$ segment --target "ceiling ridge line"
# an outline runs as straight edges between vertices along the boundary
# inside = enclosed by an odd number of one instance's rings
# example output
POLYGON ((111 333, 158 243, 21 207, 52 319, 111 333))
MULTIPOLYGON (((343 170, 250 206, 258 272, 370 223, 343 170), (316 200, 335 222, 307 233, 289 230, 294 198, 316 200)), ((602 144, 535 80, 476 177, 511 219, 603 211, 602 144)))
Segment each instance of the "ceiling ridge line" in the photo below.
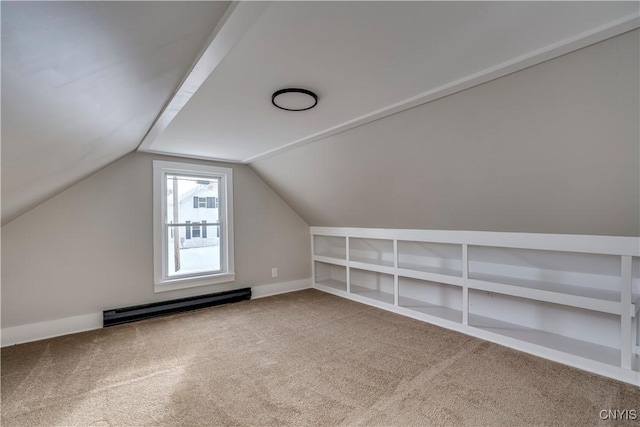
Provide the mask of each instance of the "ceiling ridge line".
POLYGON ((609 23, 549 45, 491 67, 428 91, 393 104, 294 141, 269 150, 241 161, 242 164, 250 164, 316 141, 321 140, 375 121, 488 82, 539 64, 636 29, 640 28, 640 13, 634 13, 609 23))

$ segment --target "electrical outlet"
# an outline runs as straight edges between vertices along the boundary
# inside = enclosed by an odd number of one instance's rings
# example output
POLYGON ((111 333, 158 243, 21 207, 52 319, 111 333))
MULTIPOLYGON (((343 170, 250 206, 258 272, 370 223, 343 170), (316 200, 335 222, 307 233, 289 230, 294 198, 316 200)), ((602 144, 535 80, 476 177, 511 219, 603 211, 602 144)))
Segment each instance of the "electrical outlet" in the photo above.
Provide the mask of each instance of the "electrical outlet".
POLYGON ((275 266, 273 269, 272 267, 272 278, 274 278, 278 277, 278 270, 275 266))

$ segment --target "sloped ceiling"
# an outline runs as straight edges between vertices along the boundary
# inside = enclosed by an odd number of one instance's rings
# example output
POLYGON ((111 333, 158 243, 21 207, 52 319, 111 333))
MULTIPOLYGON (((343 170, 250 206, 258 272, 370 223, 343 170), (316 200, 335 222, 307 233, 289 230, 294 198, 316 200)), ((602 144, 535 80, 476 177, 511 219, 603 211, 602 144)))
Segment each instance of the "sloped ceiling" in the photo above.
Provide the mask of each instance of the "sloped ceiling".
POLYGON ((251 167, 295 210, 311 225, 325 226, 473 230, 573 234, 639 236, 640 232, 640 58, 640 30, 635 30, 569 54, 435 101, 253 163, 251 167))
POLYGON ((197 56, 201 48, 228 6, 229 2, 8 2, 2 1, 2 223, 4 224, 74 183, 135 149, 197 56))
MULTIPOLYGON (((3 224, 128 152, 136 150, 252 164, 310 223, 346 223, 318 216, 322 209, 319 188, 305 196, 305 189, 286 184, 285 175, 308 183, 295 164, 314 164, 310 157, 292 158, 290 152, 313 156, 303 144, 322 147, 354 128, 477 85, 639 27, 638 2, 243 2, 234 4, 219 2, 2 2, 2 220, 3 224), (321 98, 317 108, 304 113, 289 113, 273 108, 270 97, 275 90, 288 86, 302 86, 316 91, 321 98)), ((353 198, 363 197, 355 187, 350 193, 353 198)), ((380 149, 392 147, 392 137, 380 149)), ((332 164, 328 152, 321 161, 332 164)))
POLYGON ((377 118, 424 102, 436 93, 444 94, 449 87, 477 76, 505 69, 514 62, 529 66, 525 59, 549 60, 541 51, 557 55, 567 51, 552 51, 577 39, 583 39, 637 17, 638 3, 623 2, 303 2, 272 2, 203 83, 185 106, 157 138, 144 144, 142 149, 148 151, 249 163, 297 142, 303 142, 377 118), (291 86, 311 89, 319 95, 319 105, 310 111, 295 113, 278 110, 271 105, 271 94, 278 89, 291 86))

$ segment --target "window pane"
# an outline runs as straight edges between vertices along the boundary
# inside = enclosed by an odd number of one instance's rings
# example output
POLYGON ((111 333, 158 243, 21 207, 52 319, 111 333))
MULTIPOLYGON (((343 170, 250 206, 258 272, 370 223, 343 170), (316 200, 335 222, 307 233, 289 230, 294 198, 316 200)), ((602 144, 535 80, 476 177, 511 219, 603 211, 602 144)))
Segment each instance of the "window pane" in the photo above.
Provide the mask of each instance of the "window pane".
POLYGON ((215 272, 221 270, 220 235, 219 225, 206 225, 199 223, 188 226, 167 226, 167 256, 168 276, 177 276, 208 272, 215 272), (190 234, 186 233, 190 230, 190 234))
POLYGON ((189 221, 193 223, 205 221, 216 224, 219 220, 219 210, 216 203, 214 209, 208 208, 207 201, 219 198, 219 188, 220 178, 185 176, 166 174, 166 224, 183 224, 189 221))
POLYGON ((155 291, 160 292, 195 286, 202 286, 233 281, 235 277, 233 250, 233 169, 201 164, 194 165, 187 163, 153 160, 154 214, 154 275, 155 291))

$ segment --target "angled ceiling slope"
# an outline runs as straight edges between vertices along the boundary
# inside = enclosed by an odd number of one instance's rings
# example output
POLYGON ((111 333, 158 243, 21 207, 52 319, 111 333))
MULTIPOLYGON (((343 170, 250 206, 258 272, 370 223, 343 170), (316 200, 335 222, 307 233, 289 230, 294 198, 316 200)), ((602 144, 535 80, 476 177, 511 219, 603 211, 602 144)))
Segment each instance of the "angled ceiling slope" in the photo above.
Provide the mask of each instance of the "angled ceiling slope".
POLYGON ((491 80, 637 28, 639 24, 637 2, 272 2, 223 59, 219 61, 198 89, 187 91, 183 107, 173 110, 159 132, 151 132, 139 148, 144 151, 237 162, 250 163, 293 147, 323 138, 371 121, 491 80), (292 113, 276 109, 271 104, 271 93, 284 87, 302 87, 315 91, 320 97, 317 107, 309 111, 292 113))
POLYGON ((229 2, 2 2, 2 224, 6 223, 83 178, 135 149, 196 58, 206 40, 229 6, 229 2))
POLYGON ((507 74, 639 27, 638 2, 236 2, 2 2, 2 224, 6 223, 116 159, 136 149, 188 157, 250 163, 507 74), (291 113, 276 109, 270 102, 271 93, 285 86, 301 86, 315 91, 321 97, 317 108, 303 113, 291 113))

